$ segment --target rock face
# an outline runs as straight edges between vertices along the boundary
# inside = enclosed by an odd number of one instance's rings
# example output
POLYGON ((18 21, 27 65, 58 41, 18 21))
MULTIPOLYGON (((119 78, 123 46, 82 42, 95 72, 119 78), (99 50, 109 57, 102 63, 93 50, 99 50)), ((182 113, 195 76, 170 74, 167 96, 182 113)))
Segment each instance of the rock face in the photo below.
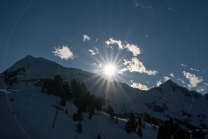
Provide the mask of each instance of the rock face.
POLYGON ((43 58, 35 58, 31 56, 27 56, 21 60, 17 62, 7 70, 0 74, 1 84, 8 89, 17 89, 21 90, 30 89, 35 89, 40 90, 44 79, 53 79, 55 75, 61 75, 64 81, 70 82, 74 79, 83 82, 91 93, 97 96, 105 98, 110 105, 114 108, 115 113, 120 114, 131 112, 131 111, 138 114, 148 115, 148 116, 163 120, 168 119, 170 116, 179 122, 185 122, 191 125, 199 127, 201 123, 208 123, 206 115, 208 115, 208 95, 204 95, 204 96, 199 93, 194 91, 190 91, 187 89, 178 85, 170 80, 162 84, 158 87, 151 88, 150 90, 145 91, 133 88, 132 88, 127 84, 114 81, 115 82, 111 82, 103 78, 98 75, 84 71, 79 69, 71 68, 67 68, 60 65, 54 62, 47 60, 43 58))

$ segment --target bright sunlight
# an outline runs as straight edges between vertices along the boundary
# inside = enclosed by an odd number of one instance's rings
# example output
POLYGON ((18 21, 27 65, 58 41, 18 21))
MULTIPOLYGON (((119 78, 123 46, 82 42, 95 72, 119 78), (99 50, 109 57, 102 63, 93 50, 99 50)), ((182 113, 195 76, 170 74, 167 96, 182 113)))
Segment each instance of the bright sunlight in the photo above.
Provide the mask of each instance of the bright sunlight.
POLYGON ((114 65, 110 64, 106 65, 104 69, 104 73, 108 76, 113 76, 116 72, 116 67, 114 65))

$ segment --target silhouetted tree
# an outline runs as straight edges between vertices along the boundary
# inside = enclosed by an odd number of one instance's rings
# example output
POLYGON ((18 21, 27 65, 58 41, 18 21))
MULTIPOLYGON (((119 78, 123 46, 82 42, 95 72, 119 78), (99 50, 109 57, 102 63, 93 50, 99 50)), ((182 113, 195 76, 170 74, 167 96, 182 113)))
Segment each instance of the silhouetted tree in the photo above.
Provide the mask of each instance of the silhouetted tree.
POLYGON ((73 116, 73 121, 77 121, 77 114, 75 112, 73 116))
POLYGON ((141 117, 138 117, 138 123, 139 127, 142 127, 142 121, 141 117))
POLYGON ((69 85, 68 82, 64 82, 63 85, 63 89, 66 96, 66 100, 69 100, 72 96, 71 90, 69 85))
POLYGON ((131 125, 130 120, 126 123, 125 128, 125 130, 127 133, 131 133, 131 125))
POLYGON ((79 134, 80 133, 82 132, 82 126, 80 122, 77 126, 77 130, 79 134))
POLYGON ((99 136, 98 134, 97 139, 101 139, 100 134, 99 136))
POLYGON ((136 130, 136 123, 135 116, 133 112, 131 112, 130 122, 131 124, 131 129, 134 133, 136 130))
POLYGON ((138 136, 141 138, 143 136, 142 129, 143 128, 139 127, 138 132, 138 136))
POLYGON ((145 124, 143 122, 143 129, 145 129, 145 124))
POLYGON ((118 117, 116 117, 115 123, 118 123, 118 117))
POLYGON ((62 107, 63 106, 66 106, 66 100, 63 98, 62 98, 60 103, 62 107))

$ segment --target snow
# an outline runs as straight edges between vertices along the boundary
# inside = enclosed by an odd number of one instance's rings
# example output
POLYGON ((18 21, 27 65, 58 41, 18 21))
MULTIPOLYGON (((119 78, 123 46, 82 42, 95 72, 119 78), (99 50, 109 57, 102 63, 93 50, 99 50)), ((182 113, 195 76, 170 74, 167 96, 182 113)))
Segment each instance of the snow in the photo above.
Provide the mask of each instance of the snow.
MULTIPOLYGON (((4 112, 4 116, 1 115, 1 119, 8 119, 0 122, 5 123, 0 125, 0 128, 9 131, 4 133, 4 137, 15 138, 34 138, 32 139, 41 138, 46 138, 55 139, 59 138, 63 139, 68 138, 75 138, 75 134, 78 139, 87 139, 96 138, 99 133, 102 139, 113 138, 127 139, 128 138, 138 138, 138 135, 135 133, 127 134, 124 129, 125 125, 127 119, 120 119, 116 125, 115 121, 112 121, 110 117, 104 113, 98 112, 93 116, 91 120, 88 118, 88 114, 84 113, 84 119, 81 123, 83 128, 81 135, 76 130, 76 124, 79 123, 72 120, 73 114, 78 110, 71 101, 67 101, 67 105, 63 108, 68 110, 68 114, 65 114, 65 111, 59 110, 57 118, 54 129, 52 126, 56 110, 52 105, 60 102, 60 97, 40 93, 40 90, 36 89, 37 90, 21 90, 18 92, 7 93, 1 92, 1 99, 0 105, 5 106, 3 111, 0 113, 4 112), (14 101, 9 101, 10 97, 14 99, 14 101), (18 133, 14 132, 14 126, 18 133), (14 136, 10 136, 10 132, 14 134, 14 136), (8 105, 12 106, 10 111, 8 105), (14 110, 15 114, 11 114, 14 110), (7 125, 6 128, 2 125, 7 125), (13 120, 16 119, 17 121, 13 120)), ((157 129, 155 129, 151 126, 145 122, 146 127, 143 131, 143 139, 149 139, 156 138, 157 133, 157 129)))
MULTIPOLYGON (((45 94, 40 93, 41 87, 34 87, 34 82, 28 81, 32 79, 40 81, 40 78, 44 79, 48 78, 53 79, 55 75, 60 74, 64 81, 68 81, 69 83, 75 78, 76 80, 84 82, 91 94, 105 98, 111 105, 116 113, 134 112, 141 113, 147 113, 153 117, 165 120, 169 119, 165 116, 167 115, 182 120, 189 119, 191 125, 199 126, 203 114, 208 116, 208 101, 205 96, 203 96, 196 92, 192 92, 184 88, 179 86, 170 80, 162 84, 158 87, 152 88, 150 90, 144 91, 135 88, 131 88, 128 84, 117 82, 116 81, 112 82, 102 78, 98 75, 74 68, 68 68, 61 66, 54 62, 41 58, 35 58, 31 56, 28 56, 17 62, 6 71, 11 72, 23 67, 25 68, 25 72, 21 72, 16 75, 19 81, 15 84, 11 86, 5 85, 2 80, 0 80, 0 109, 1 115, 0 119, 3 124, 0 125, 1 129, 7 134, 8 129, 14 130, 13 127, 23 127, 18 129, 23 132, 26 131, 27 134, 33 138, 41 137, 52 138, 74 138, 75 134, 79 138, 96 138, 97 134, 101 134, 101 138, 115 138, 116 136, 119 138, 139 138, 135 133, 127 134, 124 130, 126 119, 120 119, 118 124, 113 123, 108 116, 102 113, 98 113, 98 115, 93 116, 92 120, 88 120, 88 116, 84 117, 83 126, 83 133, 79 135, 76 131, 76 123, 71 120, 72 116, 77 109, 71 102, 67 102, 67 108, 69 113, 66 115, 63 111, 59 111, 56 124, 55 129, 51 129, 54 116, 56 111, 52 105, 60 102, 60 97, 48 96, 45 94), (153 108, 156 106, 162 106, 164 105, 168 108, 163 112, 156 112, 153 108), (183 115, 182 111, 192 115, 191 117, 187 117, 187 115, 183 115), (151 105, 153 109, 147 108, 147 103, 151 105), (8 100, 12 97, 14 101, 8 100), (12 122, 14 126, 9 126, 12 122), (15 111, 14 116, 11 112, 15 111), (93 131, 93 135, 89 134, 93 131), (18 126, 18 120, 20 124, 18 126), (1 125, 7 125, 5 127, 1 125)), ((143 138, 156 138, 156 130, 152 129, 151 124, 146 123, 146 128, 143 132, 143 138)), ((4 73, 0 74, 0 79, 4 78, 4 73)), ((208 120, 206 117, 203 121, 207 124, 208 120)), ((23 138, 21 133, 19 138, 23 138)), ((5 133, 0 133, 1 136, 5 133)), ((26 134, 23 136, 27 138, 26 134)))

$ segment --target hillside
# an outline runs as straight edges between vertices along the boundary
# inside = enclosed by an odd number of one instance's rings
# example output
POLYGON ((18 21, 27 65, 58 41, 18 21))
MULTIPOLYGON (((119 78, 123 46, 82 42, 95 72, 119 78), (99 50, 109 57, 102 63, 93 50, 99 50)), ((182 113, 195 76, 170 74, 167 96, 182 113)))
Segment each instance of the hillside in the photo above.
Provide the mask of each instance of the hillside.
MULTIPOLYGON (((133 88, 132 88, 127 84, 114 81, 114 82, 107 81, 98 75, 77 69, 73 68, 69 68, 63 67, 54 62, 47 60, 43 58, 35 58, 31 56, 27 56, 16 63, 4 72, 0 74, 0 78, 5 82, 5 87, 8 89, 19 90, 19 92, 14 92, 8 95, 20 94, 32 92, 39 99, 46 99, 44 95, 40 93, 41 88, 43 83, 43 79, 53 79, 55 75, 61 75, 64 81, 71 82, 74 78, 79 81, 83 82, 87 87, 91 94, 101 97, 105 98, 113 108, 115 113, 120 114, 118 113, 124 114, 132 111, 137 114, 142 114, 148 117, 153 117, 160 120, 164 120, 169 119, 170 116, 182 124, 186 123, 194 126, 199 127, 202 122, 207 123, 208 121, 206 115, 208 114, 207 110, 208 106, 208 101, 206 97, 194 91, 190 91, 185 88, 178 85, 170 80, 162 84, 158 87, 151 88, 150 90, 145 91, 133 88)), ((69 107, 74 107, 71 103, 69 107)), ((19 97, 23 95, 17 95, 19 97)), ((54 109, 53 107, 50 109, 54 109)))

